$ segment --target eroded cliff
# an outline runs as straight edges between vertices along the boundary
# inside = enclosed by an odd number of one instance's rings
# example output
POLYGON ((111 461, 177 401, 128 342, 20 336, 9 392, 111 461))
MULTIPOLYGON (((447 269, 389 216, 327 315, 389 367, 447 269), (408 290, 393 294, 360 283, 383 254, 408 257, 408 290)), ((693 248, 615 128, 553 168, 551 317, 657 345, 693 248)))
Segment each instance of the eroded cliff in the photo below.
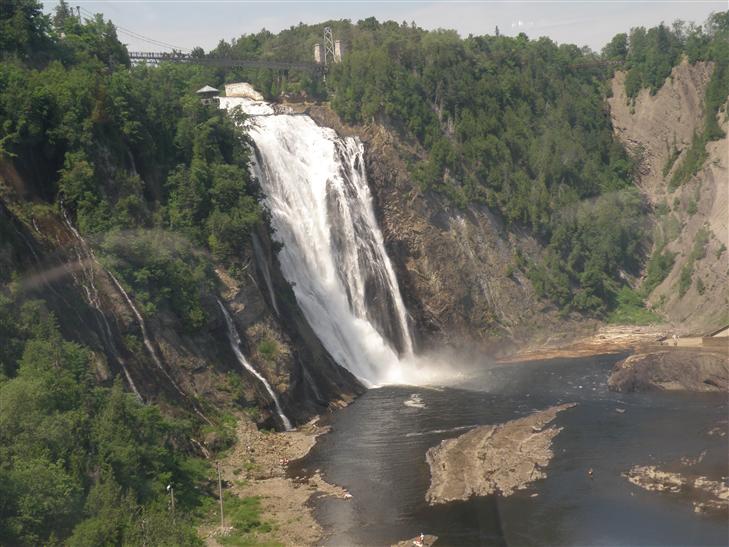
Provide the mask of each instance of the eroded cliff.
POLYGON ((674 255, 673 265, 664 280, 651 291, 648 302, 674 325, 677 331, 684 333, 703 333, 728 321, 729 297, 726 281, 729 270, 729 254, 726 250, 729 243, 729 141, 725 135, 729 126, 725 106, 718 114, 719 125, 725 132, 724 138, 706 144, 706 158, 696 173, 686 182, 673 188, 672 179, 687 157, 695 135, 702 131, 704 120, 704 95, 713 70, 713 64, 701 62, 690 64, 685 59, 673 72, 654 96, 645 88, 631 101, 625 94, 625 72, 617 72, 612 82, 612 96, 609 101, 615 133, 640 164, 637 183, 653 207, 654 247, 674 255))

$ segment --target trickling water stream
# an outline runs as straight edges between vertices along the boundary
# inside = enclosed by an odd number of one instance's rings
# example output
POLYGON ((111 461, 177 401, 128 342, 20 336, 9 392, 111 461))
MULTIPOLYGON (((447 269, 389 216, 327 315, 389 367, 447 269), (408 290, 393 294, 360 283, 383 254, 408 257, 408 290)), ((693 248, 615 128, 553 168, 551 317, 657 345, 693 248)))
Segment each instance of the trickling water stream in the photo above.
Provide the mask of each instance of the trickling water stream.
POLYGON ((248 361, 243 354, 240 348, 241 341, 234 323, 229 313, 220 300, 216 300, 219 306, 225 319, 229 341, 232 349, 239 363, 249 372, 253 375, 261 382, 274 403, 276 411, 286 430, 292 429, 291 423, 284 413, 277 395, 268 382, 248 361))
POLYGON ((161 370, 176 390, 183 396, 186 395, 172 378, 162 364, 149 337, 144 320, 131 298, 116 277, 110 271, 108 273, 110 277, 119 291, 120 291, 137 320, 142 334, 144 344, 157 367, 161 370))
POLYGON ((62 214, 66 225, 76 240, 74 248, 80 270, 84 280, 80 280, 71 268, 72 275, 77 284, 83 288, 88 303, 95 309, 95 317, 106 346, 119 364, 130 387, 140 401, 143 399, 135 384, 117 347, 107 318, 102 309, 100 298, 95 282, 94 265, 99 265, 93 251, 70 221, 64 208, 62 214))
POLYGON ((239 106, 251 116, 247 122, 257 152, 254 171, 266 196, 265 202, 271 213, 275 237, 284 245, 279 255, 283 275, 292 284, 297 301, 313 330, 336 361, 369 385, 412 381, 413 347, 407 314, 393 269, 384 247, 383 236, 377 224, 364 168, 363 147, 357 138, 340 138, 332 129, 320 127, 307 115, 276 114, 270 105, 241 98, 223 97, 220 108, 232 109, 239 106))

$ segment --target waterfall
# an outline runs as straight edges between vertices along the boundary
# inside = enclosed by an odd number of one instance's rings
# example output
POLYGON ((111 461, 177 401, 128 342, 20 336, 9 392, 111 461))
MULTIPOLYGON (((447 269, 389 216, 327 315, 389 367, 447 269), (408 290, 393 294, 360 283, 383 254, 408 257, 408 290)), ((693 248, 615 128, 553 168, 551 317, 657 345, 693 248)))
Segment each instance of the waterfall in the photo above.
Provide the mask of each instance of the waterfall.
MULTIPOLYGON (((163 365, 157 354, 149 336, 144 319, 129 295, 115 276, 109 270, 107 273, 124 298, 133 314, 135 315, 141 330, 144 344, 151 356, 154 362, 178 393, 184 398, 188 398, 188 396, 174 380, 163 365)), ((191 403, 192 407, 196 414, 202 418, 207 424, 212 425, 212 423, 202 412, 195 403, 191 403)))
POLYGON ((186 395, 176 382, 172 378, 162 364, 150 339, 147 331, 145 322, 141 314, 138 310, 133 301, 116 277, 110 271, 108 274, 121 294, 122 294, 130 309, 135 316, 140 327, 143 339, 143 343, 151 356, 155 364, 164 374, 176 390, 179 393, 184 397, 186 395))
POLYGON ((99 294, 95 284, 95 277, 94 266, 98 264, 93 251, 70 221, 66 212, 62 207, 62 216, 67 227, 74 237, 76 243, 73 247, 75 252, 80 270, 85 282, 77 277, 72 267, 71 274, 74 280, 84 291, 87 301, 94 309, 94 314, 106 346, 120 365, 130 387, 141 403, 143 399, 132 379, 125 362, 116 346, 110 325, 102 309, 99 294))
POLYGON ((224 316, 227 327, 228 338, 232 349, 239 363, 246 370, 254 376, 261 382, 274 403, 276 411, 284 427, 287 431, 292 429, 291 423, 284 413, 277 395, 268 382, 248 361, 245 357, 240 348, 241 341, 232 318, 222 302, 219 299, 217 302, 224 316))
POLYGON ((239 106, 250 115, 246 123, 257 153, 253 169, 264 193, 276 239, 284 245, 278 256, 284 277, 291 283, 298 303, 310 325, 334 359, 368 385, 407 381, 412 381, 404 372, 414 360, 408 317, 374 212, 364 166, 363 146, 357 138, 340 138, 332 129, 320 127, 307 115, 276 114, 270 105, 241 98, 222 97, 221 108, 233 109, 239 106))

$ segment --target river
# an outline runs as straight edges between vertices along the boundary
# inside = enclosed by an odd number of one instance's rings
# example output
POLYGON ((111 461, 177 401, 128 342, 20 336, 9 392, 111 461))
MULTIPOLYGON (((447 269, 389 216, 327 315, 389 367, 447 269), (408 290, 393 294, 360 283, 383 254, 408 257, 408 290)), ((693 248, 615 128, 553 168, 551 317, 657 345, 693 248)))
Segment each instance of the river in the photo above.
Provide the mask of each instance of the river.
POLYGON ((728 406, 725 394, 650 393, 622 394, 607 391, 607 377, 618 356, 597 357, 482 366, 448 387, 434 389, 394 386, 370 390, 348 407, 331 416, 332 432, 322 438, 309 455, 291 468, 293 476, 320 469, 327 480, 347 488, 353 496, 349 501, 323 497, 313 500, 317 517, 329 534, 326 545, 387 545, 423 532, 439 536, 440 545, 726 545, 728 518, 694 513, 690 501, 680 495, 643 491, 620 475, 634 465, 655 465, 670 470, 680 470, 680 457, 694 457, 706 449, 706 457, 689 471, 718 479, 729 475, 729 445, 726 437, 708 434, 716 425, 726 432, 728 406), (554 440, 555 457, 546 469, 548 477, 507 498, 492 496, 432 507, 423 500, 430 478, 424 454, 428 448, 475 425, 500 423, 561 402, 575 402, 579 405, 558 415, 556 425, 565 428, 554 440), (412 406, 413 394, 418 394, 423 405, 412 406), (592 480, 586 473, 590 467, 595 471, 592 480))

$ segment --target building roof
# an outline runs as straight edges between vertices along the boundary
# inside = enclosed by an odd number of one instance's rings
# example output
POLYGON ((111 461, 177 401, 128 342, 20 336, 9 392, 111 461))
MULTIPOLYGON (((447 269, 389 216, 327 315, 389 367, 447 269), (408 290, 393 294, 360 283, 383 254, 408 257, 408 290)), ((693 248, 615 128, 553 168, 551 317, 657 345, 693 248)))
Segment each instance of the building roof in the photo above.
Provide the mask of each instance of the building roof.
POLYGON ((219 90, 215 88, 208 85, 207 85, 202 88, 196 91, 196 93, 200 94, 207 93, 217 93, 220 91, 219 90))

